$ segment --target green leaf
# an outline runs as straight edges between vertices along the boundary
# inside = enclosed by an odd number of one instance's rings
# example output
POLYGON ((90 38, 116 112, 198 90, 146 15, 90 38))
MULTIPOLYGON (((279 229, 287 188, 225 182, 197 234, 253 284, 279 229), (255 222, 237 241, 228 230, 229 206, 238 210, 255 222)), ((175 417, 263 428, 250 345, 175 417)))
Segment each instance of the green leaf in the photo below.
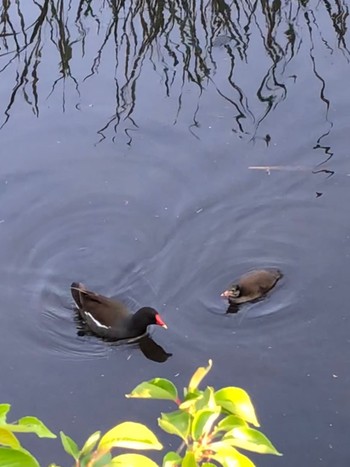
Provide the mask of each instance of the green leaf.
MULTIPOLYGON (((112 456, 110 452, 107 452, 96 460, 93 461, 93 464, 90 463, 90 460, 87 464, 86 463, 87 467, 93 466, 91 467, 109 467, 111 464, 112 460, 112 456)), ((82 464, 79 465, 82 467, 82 464)))
POLYGON ((194 416, 196 412, 203 409, 207 409, 215 411, 218 407, 221 411, 221 407, 217 405, 215 398, 214 388, 208 387, 203 391, 196 391, 192 393, 187 393, 184 402, 179 405, 179 409, 188 411, 190 414, 194 416))
POLYGON ((60 435, 62 444, 66 453, 72 456, 75 460, 79 460, 80 453, 79 449, 77 445, 73 439, 66 435, 65 435, 63 431, 60 431, 60 435))
POLYGON ((161 428, 167 433, 176 435, 186 441, 189 434, 190 433, 191 417, 189 413, 179 410, 169 413, 161 413, 161 418, 158 418, 158 423, 161 428))
POLYGON ((224 442, 211 443, 213 444, 208 445, 208 449, 213 450, 216 454, 210 455, 211 459, 217 461, 224 467, 255 467, 255 465, 249 458, 242 454, 234 448, 230 446, 224 442))
POLYGON ((83 456, 84 455, 91 452, 94 448, 98 440, 100 439, 101 433, 100 431, 97 431, 94 433, 88 438, 80 452, 83 456))
POLYGON ((9 411, 11 407, 11 405, 10 404, 2 403, 4 404, 0 404, 0 424, 2 424, 6 422, 7 414, 9 411))
POLYGON ((208 386, 204 391, 199 391, 197 390, 193 393, 188 393, 185 398, 185 401, 178 407, 181 409, 190 411, 192 415, 199 410, 205 409, 214 410, 219 407, 216 403, 214 389, 208 386))
POLYGON ((223 441, 227 442, 234 446, 242 448, 250 451, 257 452, 263 454, 272 454, 281 456, 282 454, 277 451, 276 449, 265 435, 259 431, 248 427, 235 427, 224 436, 223 441))
POLYGON ((196 409, 198 410, 203 409, 207 409, 215 411, 218 407, 217 403, 216 405, 215 394, 214 389, 211 387, 207 387, 204 391, 202 397, 196 403, 196 409))
POLYGON ((208 366, 206 367, 199 367, 194 373, 189 383, 188 388, 188 392, 190 393, 195 391, 196 390, 203 379, 208 373, 210 370, 212 366, 212 361, 211 358, 208 362, 208 366))
POLYGON ((216 465, 209 462, 205 462, 201 464, 201 467, 216 467, 216 465))
POLYGON ((242 419, 241 418, 234 415, 228 415, 220 421, 213 431, 212 435, 215 436, 217 433, 230 431, 232 429, 237 426, 248 426, 248 424, 242 419))
POLYGON ((182 457, 177 453, 173 451, 169 451, 164 457, 163 460, 162 467, 178 467, 181 465, 182 457))
POLYGON ((142 424, 133 422, 125 422, 116 426, 106 433, 101 439, 98 448, 102 450, 109 450, 114 447, 122 447, 134 449, 152 449, 161 450, 163 447, 151 430, 142 424))
POLYGON ((214 423, 221 413, 220 408, 214 411, 208 410, 202 410, 197 412, 194 417, 192 424, 192 438, 197 441, 202 437, 207 436, 210 432, 214 423))
POLYGON ((194 453, 190 451, 187 451, 185 456, 182 461, 181 466, 182 467, 198 467, 196 461, 194 453))
POLYGON ((201 390, 200 392, 194 393, 187 393, 185 397, 185 400, 179 405, 179 409, 184 410, 191 410, 196 404, 198 402, 203 398, 203 393, 201 390))
POLYGON ((124 467, 158 467, 154 461, 143 455, 137 454, 123 454, 113 458, 109 465, 109 466, 124 467))
POLYGON ((38 437, 43 438, 56 438, 57 436, 48 429, 38 418, 29 416, 19 419, 16 423, 3 425, 5 429, 6 428, 13 432, 20 432, 35 433, 38 437))
POLYGON ((161 399, 172 400, 178 403, 178 395, 176 386, 170 381, 166 379, 160 378, 156 378, 146 382, 144 382, 138 385, 131 393, 126 395, 127 398, 142 398, 161 399))
POLYGON ((28 452, 24 450, 18 450, 10 448, 4 448, 0 447, 0 467, 40 467, 36 459, 28 452))
MULTIPOLYGON (((97 452, 95 451, 93 452, 88 454, 84 456, 80 456, 79 461, 79 467, 88 467, 90 463, 91 466, 91 461, 92 457, 96 454, 97 455, 97 452)), ((110 461, 112 457, 112 456, 109 451, 108 453, 110 456, 110 461)), ((103 453, 98 453, 98 455, 101 455, 103 459, 103 453)), ((76 467, 77 462, 76 461, 75 467, 76 467)), ((94 464, 93 467, 95 467, 94 464)), ((101 457, 100 458, 101 460, 101 457)))
POLYGON ((249 396, 243 389, 236 387, 226 387, 217 391, 215 394, 216 403, 222 407, 229 412, 256 426, 260 426, 257 419, 253 405, 249 396))
POLYGON ((20 448, 21 446, 19 441, 15 435, 10 431, 6 428, 0 427, 0 444, 3 445, 9 446, 13 448, 20 448))

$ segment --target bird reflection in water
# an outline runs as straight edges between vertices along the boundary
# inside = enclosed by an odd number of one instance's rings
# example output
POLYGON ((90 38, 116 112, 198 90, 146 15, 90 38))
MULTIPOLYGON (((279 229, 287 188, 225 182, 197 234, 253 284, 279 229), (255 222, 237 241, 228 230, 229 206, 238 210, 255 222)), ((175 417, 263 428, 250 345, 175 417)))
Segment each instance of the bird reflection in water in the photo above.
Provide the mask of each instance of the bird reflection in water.
POLYGON ((139 339, 138 344, 140 349, 144 355, 148 359, 156 362, 161 363, 165 362, 168 358, 172 356, 172 354, 167 352, 148 335, 147 335, 139 339))
POLYGON ((81 318, 77 311, 74 318, 77 328, 77 335, 81 337, 84 336, 93 336, 106 342, 114 346, 122 346, 128 345, 133 347, 131 348, 139 348, 145 357, 150 360, 155 362, 162 363, 166 362, 172 354, 165 351, 163 347, 156 343, 150 336, 148 332, 138 337, 129 339, 121 339, 117 341, 110 340, 105 338, 100 338, 91 332, 88 327, 81 318))

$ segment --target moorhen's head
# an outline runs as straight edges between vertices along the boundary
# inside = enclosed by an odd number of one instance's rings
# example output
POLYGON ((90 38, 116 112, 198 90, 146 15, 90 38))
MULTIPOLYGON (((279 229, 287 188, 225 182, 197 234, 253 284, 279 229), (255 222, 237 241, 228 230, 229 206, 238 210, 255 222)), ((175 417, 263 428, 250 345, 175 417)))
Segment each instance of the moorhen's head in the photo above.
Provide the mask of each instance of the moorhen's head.
POLYGON ((221 297, 227 298, 228 300, 232 299, 237 298, 240 296, 241 292, 240 287, 238 284, 235 284, 231 286, 231 288, 225 291, 221 294, 221 297))
POLYGON ((158 312, 154 308, 148 307, 142 307, 133 315, 132 319, 133 323, 136 328, 144 333, 149 325, 157 325, 167 329, 167 326, 160 316, 158 312))

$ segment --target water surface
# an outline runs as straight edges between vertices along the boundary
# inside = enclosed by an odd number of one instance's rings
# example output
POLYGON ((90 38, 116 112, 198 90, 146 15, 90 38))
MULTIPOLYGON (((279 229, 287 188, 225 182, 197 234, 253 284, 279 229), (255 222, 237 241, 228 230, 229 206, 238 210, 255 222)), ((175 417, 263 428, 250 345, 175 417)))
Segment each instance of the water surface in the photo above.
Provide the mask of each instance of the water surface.
MULTIPOLYGON (((252 396, 263 430, 285 457, 254 456, 258 466, 348 466, 347 431, 349 412, 349 315, 347 299, 350 244, 348 143, 348 7, 346 2, 197 2, 190 4, 174 2, 80 2, 80 6, 57 0, 2 5, 0 64, 1 79, 0 272, 2 323, 0 333, 1 372, 1 401, 13 404, 13 419, 28 414, 38 415, 55 433, 62 429, 81 444, 96 429, 104 430, 125 419, 146 422, 157 431, 157 411, 171 409, 170 403, 127 400, 123 396, 143 380, 158 376, 170 378, 182 387, 197 366, 215 361, 206 383, 217 386, 240 385, 252 396), (101 293, 121 298, 134 310, 145 304, 157 308, 170 328, 151 330, 152 339, 170 355, 162 364, 146 358, 137 345, 112 346, 92 337, 78 335, 68 286, 75 279, 101 293), (276 265, 284 271, 284 278, 264 301, 245 306, 238 315, 227 315, 220 293, 234 279, 251 269, 276 265)), ((52 461, 66 465, 70 463, 57 441, 29 439, 26 444, 45 466, 52 461)))

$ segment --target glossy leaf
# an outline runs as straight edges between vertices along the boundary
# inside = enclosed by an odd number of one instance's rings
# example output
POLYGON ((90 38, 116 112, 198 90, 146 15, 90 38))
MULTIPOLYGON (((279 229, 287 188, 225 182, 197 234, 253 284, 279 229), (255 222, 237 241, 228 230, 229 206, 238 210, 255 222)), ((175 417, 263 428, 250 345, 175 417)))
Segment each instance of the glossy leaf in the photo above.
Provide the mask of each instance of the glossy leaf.
POLYGON ((184 401, 179 405, 179 409, 184 410, 191 410, 203 397, 203 392, 198 392, 197 394, 193 393, 187 394, 184 401))
POLYGON ((174 412, 168 413, 162 413, 160 418, 158 418, 158 423, 161 428, 167 433, 176 435, 186 441, 188 436, 190 432, 191 422, 191 416, 186 412, 179 410, 174 412))
POLYGON ((65 432, 60 431, 61 442, 66 453, 72 456, 75 460, 79 459, 80 452, 78 447, 74 440, 68 436, 63 433, 65 432))
POLYGON ((228 442, 232 445, 238 447, 251 451, 256 452, 263 454, 268 454, 283 455, 276 450, 276 449, 265 435, 257 430, 247 427, 235 427, 224 436, 223 441, 228 442))
POLYGON ((4 404, 0 404, 0 425, 6 422, 7 414, 9 411, 11 407, 11 405, 6 403, 2 403, 4 404))
POLYGON ((208 366, 206 367, 200 367, 196 370, 191 379, 188 386, 188 392, 191 393, 195 391, 196 390, 203 379, 208 373, 212 367, 212 362, 211 358, 208 362, 208 366))
POLYGON ((256 426, 260 426, 257 419, 253 405, 249 396, 243 389, 236 387, 227 387, 222 389, 221 389, 215 393, 216 403, 222 407, 229 412, 256 426))
POLYGON ((197 412, 194 417, 192 424, 192 438, 197 441, 202 437, 207 436, 210 432, 214 423, 220 415, 220 408, 215 411, 207 410, 202 410, 197 412))
POLYGON ((158 467, 154 461, 143 455, 137 454, 123 454, 113 458, 109 465, 115 467, 158 467))
POLYGON ((187 451, 187 452, 181 463, 181 467, 198 467, 196 461, 194 453, 190 451, 187 451))
POLYGON ((212 387, 208 387, 203 391, 197 391, 194 393, 188 393, 185 399, 185 402, 178 407, 185 410, 187 408, 194 415, 195 412, 204 409, 214 410, 219 407, 216 402, 215 397, 215 393, 212 387))
POLYGON ((106 433, 101 439, 98 446, 102 450, 109 450, 114 447, 123 447, 133 449, 152 449, 161 450, 163 447, 151 430, 142 424, 133 422, 125 422, 116 426, 106 433))
POLYGON ((230 446, 225 445, 225 443, 220 442, 218 443, 214 443, 209 446, 210 449, 212 449, 217 452, 211 456, 211 460, 212 459, 220 463, 224 467, 255 467, 255 464, 247 457, 238 451, 234 448, 230 446))
POLYGON ((178 399, 178 395, 176 386, 170 381, 166 379, 160 378, 156 378, 146 382, 144 382, 138 385, 131 393, 126 395, 127 398, 142 398, 161 399, 177 401, 178 399))
MULTIPOLYGON (((109 467, 111 464, 112 460, 112 456, 110 452, 106 452, 105 454, 100 457, 96 460, 94 460, 92 464, 91 461, 89 461, 87 462, 86 467, 109 467)), ((80 462, 79 466, 82 467, 83 467, 83 464, 80 462)))
POLYGON ((31 433, 35 433, 38 437, 43 438, 56 438, 57 436, 48 429, 38 418, 31 416, 20 418, 16 423, 3 425, 8 429, 14 432, 31 433))
POLYGON ((227 432, 231 430, 235 427, 238 426, 248 426, 248 424, 242 419, 241 418, 234 415, 228 415, 220 421, 213 431, 214 436, 220 432, 227 432))
POLYGON ((19 450, 11 448, 4 448, 0 447, 0 467, 40 467, 40 466, 36 459, 28 452, 23 449, 19 450))
POLYGON ((211 387, 207 387, 203 393, 203 396, 201 400, 196 403, 196 406, 197 410, 204 408, 211 410, 214 410, 219 407, 216 403, 215 396, 215 392, 213 388, 211 387))
POLYGON ((100 439, 101 433, 100 431, 97 431, 94 433, 88 438, 80 452, 83 456, 84 455, 91 452, 94 448, 99 439, 100 439))
POLYGON ((13 448, 20 448, 20 443, 16 436, 10 431, 4 427, 0 427, 0 444, 2 445, 9 446, 13 448))
POLYGON ((177 452, 171 451, 164 456, 163 460, 162 467, 177 467, 181 465, 182 458, 177 452))

